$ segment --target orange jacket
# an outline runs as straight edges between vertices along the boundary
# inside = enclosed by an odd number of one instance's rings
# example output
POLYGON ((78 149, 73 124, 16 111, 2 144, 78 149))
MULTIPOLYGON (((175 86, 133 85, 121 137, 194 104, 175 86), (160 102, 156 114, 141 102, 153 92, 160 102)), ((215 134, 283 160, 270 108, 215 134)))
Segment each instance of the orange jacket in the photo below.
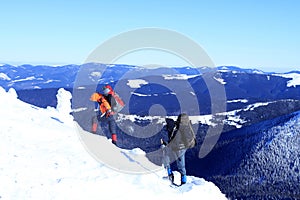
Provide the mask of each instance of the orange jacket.
POLYGON ((99 104, 99 108, 102 114, 106 113, 107 111, 111 110, 111 106, 110 105, 103 95, 99 93, 93 93, 90 98, 91 101, 98 102, 99 104))

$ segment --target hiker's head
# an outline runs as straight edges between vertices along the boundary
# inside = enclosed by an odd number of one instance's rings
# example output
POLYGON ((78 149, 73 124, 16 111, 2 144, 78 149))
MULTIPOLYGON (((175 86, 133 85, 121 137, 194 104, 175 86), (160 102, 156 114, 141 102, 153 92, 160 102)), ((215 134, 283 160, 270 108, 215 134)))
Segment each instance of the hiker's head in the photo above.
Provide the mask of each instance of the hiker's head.
POLYGON ((106 97, 109 93, 110 95, 112 92, 113 91, 111 86, 109 85, 107 85, 103 87, 103 93, 106 97))
POLYGON ((176 124, 176 122, 171 118, 167 118, 165 119, 166 123, 167 129, 173 130, 176 124))

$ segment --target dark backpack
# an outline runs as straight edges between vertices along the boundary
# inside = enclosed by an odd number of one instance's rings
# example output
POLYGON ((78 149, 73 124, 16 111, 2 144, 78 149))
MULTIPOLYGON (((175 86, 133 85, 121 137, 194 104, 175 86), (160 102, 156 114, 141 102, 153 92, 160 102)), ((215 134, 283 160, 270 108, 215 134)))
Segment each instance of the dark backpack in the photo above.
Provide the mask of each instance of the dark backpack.
POLYGON ((184 144, 185 148, 193 148, 196 144, 196 137, 194 132, 192 128, 191 121, 190 123, 189 117, 187 114, 183 113, 178 116, 177 125, 178 123, 178 132, 181 134, 182 140, 184 144))
POLYGON ((181 114, 180 116, 179 114, 176 124, 176 129, 174 130, 170 139, 170 144, 172 149, 174 150, 178 150, 192 148, 196 145, 196 137, 194 131, 193 131, 191 123, 187 114, 181 114))

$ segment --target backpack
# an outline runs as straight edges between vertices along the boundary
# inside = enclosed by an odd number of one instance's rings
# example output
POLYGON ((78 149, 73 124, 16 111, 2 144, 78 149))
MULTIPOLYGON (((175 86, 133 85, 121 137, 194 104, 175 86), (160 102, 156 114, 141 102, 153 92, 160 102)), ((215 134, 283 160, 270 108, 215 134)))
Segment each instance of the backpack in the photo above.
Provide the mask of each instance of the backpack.
POLYGON ((170 147, 175 151, 192 148, 196 145, 196 137, 194 131, 193 131, 191 123, 187 114, 180 114, 176 122, 176 126, 173 131, 170 140, 170 147))
POLYGON ((122 110, 125 105, 125 103, 123 101, 116 92, 113 92, 112 95, 113 99, 112 97, 112 105, 111 105, 113 113, 114 112, 118 112, 122 110))
POLYGON ((106 98, 110 104, 111 106, 112 111, 117 113, 118 112, 122 110, 125 105, 125 104, 121 98, 119 96, 113 89, 110 85, 107 85, 103 87, 103 91, 107 89, 108 89, 106 98))
POLYGON ((186 149, 190 148, 193 148, 196 144, 196 136, 192 128, 191 121, 190 123, 189 116, 186 114, 184 113, 179 115, 177 121, 178 129, 178 133, 181 134, 181 138, 184 145, 186 149))

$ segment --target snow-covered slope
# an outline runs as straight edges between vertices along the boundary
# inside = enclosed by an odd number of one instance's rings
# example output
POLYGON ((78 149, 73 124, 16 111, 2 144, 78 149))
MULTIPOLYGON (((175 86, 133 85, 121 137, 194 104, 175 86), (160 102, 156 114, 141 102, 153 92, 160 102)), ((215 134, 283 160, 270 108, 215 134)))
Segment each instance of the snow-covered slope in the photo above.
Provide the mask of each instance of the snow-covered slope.
MULTIPOLYGON (((14 89, 10 89, 7 93, 4 89, 0 88, 0 107, 1 113, 0 128, 0 199, 99 199, 103 200, 110 199, 114 199, 131 200, 145 198, 154 199, 189 199, 199 197, 202 199, 226 199, 224 194, 212 183, 200 178, 188 176, 188 184, 184 187, 175 189, 170 187, 168 182, 162 178, 165 174, 164 169, 152 173, 144 174, 127 174, 116 171, 97 161, 88 153, 82 144, 78 132, 78 128, 68 113, 70 108, 68 108, 71 94, 61 89, 57 96, 59 104, 57 108, 49 107, 46 109, 39 108, 23 102, 17 99, 17 95, 14 89)), ((118 154, 115 159, 126 159, 126 155, 131 155, 142 152, 139 150, 123 150, 111 145, 107 139, 97 135, 92 135, 81 130, 83 134, 89 135, 95 139, 103 142, 118 154)), ((132 158, 127 161, 132 164, 132 158)))

